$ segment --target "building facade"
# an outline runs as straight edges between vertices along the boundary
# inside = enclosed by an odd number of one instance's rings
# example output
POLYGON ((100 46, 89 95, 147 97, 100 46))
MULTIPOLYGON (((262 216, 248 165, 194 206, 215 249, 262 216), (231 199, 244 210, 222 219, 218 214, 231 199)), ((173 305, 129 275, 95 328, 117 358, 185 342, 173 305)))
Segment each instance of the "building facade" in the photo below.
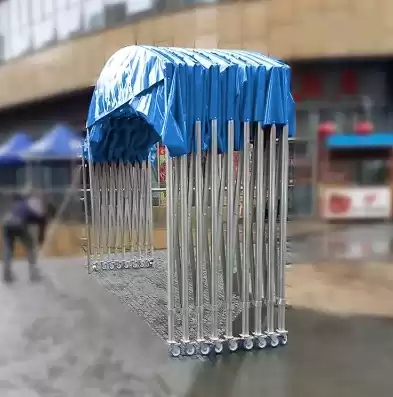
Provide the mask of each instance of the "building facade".
POLYGON ((145 44, 163 46, 241 48, 260 51, 288 62, 293 66, 293 89, 297 104, 298 132, 302 172, 295 202, 299 216, 316 213, 315 173, 313 167, 318 136, 317 129, 321 121, 334 119, 342 131, 350 131, 356 119, 366 112, 380 131, 387 131, 393 128, 392 62, 393 46, 393 0, 253 0, 233 1, 195 0, 0 0, 0 133, 9 133, 17 129, 40 131, 55 120, 69 123, 76 128, 82 128, 91 90, 106 60, 121 47, 134 44, 145 44))

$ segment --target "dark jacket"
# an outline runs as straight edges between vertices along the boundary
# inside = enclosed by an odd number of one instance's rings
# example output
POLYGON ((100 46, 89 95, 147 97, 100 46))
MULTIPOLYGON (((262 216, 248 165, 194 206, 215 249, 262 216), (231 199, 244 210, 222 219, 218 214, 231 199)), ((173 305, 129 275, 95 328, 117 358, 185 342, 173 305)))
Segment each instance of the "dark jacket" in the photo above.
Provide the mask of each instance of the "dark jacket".
POLYGON ((3 226, 10 228, 25 228, 31 225, 38 225, 38 240, 41 245, 44 241, 46 228, 48 223, 55 213, 55 207, 51 204, 42 202, 43 212, 37 211, 29 205, 29 199, 32 197, 15 197, 9 211, 5 215, 3 221, 3 226))

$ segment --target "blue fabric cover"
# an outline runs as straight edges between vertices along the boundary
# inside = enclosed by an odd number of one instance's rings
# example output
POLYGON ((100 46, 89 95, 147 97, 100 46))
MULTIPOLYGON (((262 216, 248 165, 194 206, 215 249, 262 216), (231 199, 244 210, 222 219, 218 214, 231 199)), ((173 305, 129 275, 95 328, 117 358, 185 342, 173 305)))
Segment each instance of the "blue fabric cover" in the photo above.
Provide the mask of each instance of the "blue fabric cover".
POLYGON ((51 160, 62 159, 71 159, 81 157, 83 139, 78 136, 68 125, 58 124, 41 138, 41 139, 37 141, 26 151, 22 155, 27 159, 51 160))
POLYGON ((142 46, 131 46, 119 50, 108 60, 97 82, 90 105, 86 124, 88 133, 84 147, 84 155, 92 161, 98 162, 117 161, 133 162, 147 159, 150 149, 161 140, 168 149, 171 156, 180 156, 192 152, 195 147, 194 125, 197 120, 202 123, 203 144, 204 150, 208 150, 211 142, 210 120, 217 119, 219 151, 227 151, 227 122, 232 119, 235 124, 235 148, 241 151, 242 137, 242 122, 261 123, 265 126, 275 124, 281 127, 288 124, 290 136, 295 134, 295 106, 290 90, 290 68, 282 62, 255 52, 227 50, 206 50, 142 46))
POLYGON ((0 164, 5 165, 14 165, 23 164, 24 160, 21 153, 27 150, 32 144, 32 140, 26 133, 19 132, 14 135, 5 143, 0 147, 0 164))

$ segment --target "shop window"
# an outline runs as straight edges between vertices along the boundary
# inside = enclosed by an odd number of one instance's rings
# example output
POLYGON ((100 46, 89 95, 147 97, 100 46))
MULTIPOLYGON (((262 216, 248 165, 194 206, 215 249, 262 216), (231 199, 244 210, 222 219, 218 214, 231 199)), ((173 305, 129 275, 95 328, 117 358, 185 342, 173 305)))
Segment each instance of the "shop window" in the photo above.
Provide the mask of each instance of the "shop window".
POLYGON ((307 216, 312 214, 313 206, 312 208, 313 196, 313 188, 311 184, 296 184, 291 190, 291 198, 290 209, 289 211, 291 215, 296 216, 307 216))
POLYGON ((357 94, 359 89, 358 86, 358 78, 355 71, 354 71, 350 69, 346 69, 341 73, 340 78, 340 90, 342 95, 351 96, 353 96, 357 94))
POLYGON ((344 151, 342 152, 331 153, 328 174, 324 176, 324 181, 327 183, 334 183, 358 186, 376 186, 387 185, 389 180, 388 155, 386 151, 364 152, 359 151, 353 152, 344 151))
POLYGON ((82 11, 83 13, 83 26, 84 30, 89 32, 102 29, 105 25, 104 10, 104 0, 85 0, 82 5, 83 7, 82 11))
POLYGON ((381 159, 375 159, 371 160, 359 160, 357 169, 356 182, 360 185, 373 186, 377 186, 386 185, 388 182, 388 173, 387 160, 381 159))
POLYGON ((116 26, 126 21, 127 12, 126 11, 127 7, 125 1, 127 0, 105 0, 104 13, 105 11, 105 23, 107 27, 116 26))

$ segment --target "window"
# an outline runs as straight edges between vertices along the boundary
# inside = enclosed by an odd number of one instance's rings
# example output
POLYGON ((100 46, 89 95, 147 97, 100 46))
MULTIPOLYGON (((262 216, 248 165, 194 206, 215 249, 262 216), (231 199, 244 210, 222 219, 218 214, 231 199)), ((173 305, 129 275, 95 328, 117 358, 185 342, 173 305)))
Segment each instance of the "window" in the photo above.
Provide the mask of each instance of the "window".
POLYGON ((0 62, 7 59, 7 52, 11 35, 10 33, 9 18, 9 1, 0 1, 0 62))
POLYGON ((323 179, 327 182, 360 186, 379 186, 388 184, 389 176, 389 169, 388 165, 389 161, 389 153, 385 150, 378 150, 374 151, 344 151, 332 152, 330 156, 328 175, 323 179))
POLYGON ((74 35, 80 32, 82 27, 82 0, 69 0, 66 2, 62 0, 57 3, 56 18, 56 28, 57 38, 60 40, 64 40, 70 38, 74 35))
POLYGON ((289 205, 290 205, 289 211, 290 215, 297 216, 304 216, 311 215, 313 208, 312 204, 313 198, 313 188, 311 184, 295 184, 295 186, 291 188, 290 201, 289 205))
POLYGON ((86 31, 92 31, 97 30, 103 28, 105 24, 104 15, 104 0, 85 0, 83 3, 83 7, 82 11, 83 15, 83 29, 86 31))
POLYGON ((55 34, 54 13, 54 0, 29 0, 31 5, 32 11, 33 49, 39 49, 45 46, 49 43, 54 40, 55 34))
POLYGON ((370 160, 360 160, 358 164, 357 173, 356 178, 359 185, 373 186, 377 186, 386 185, 388 182, 388 173, 387 160, 381 159, 372 159, 370 160))
POLYGON ((31 24, 30 5, 28 1, 22 0, 8 0, 8 17, 9 23, 8 32, 9 48, 7 52, 10 57, 21 55, 29 49, 31 44, 31 24))

